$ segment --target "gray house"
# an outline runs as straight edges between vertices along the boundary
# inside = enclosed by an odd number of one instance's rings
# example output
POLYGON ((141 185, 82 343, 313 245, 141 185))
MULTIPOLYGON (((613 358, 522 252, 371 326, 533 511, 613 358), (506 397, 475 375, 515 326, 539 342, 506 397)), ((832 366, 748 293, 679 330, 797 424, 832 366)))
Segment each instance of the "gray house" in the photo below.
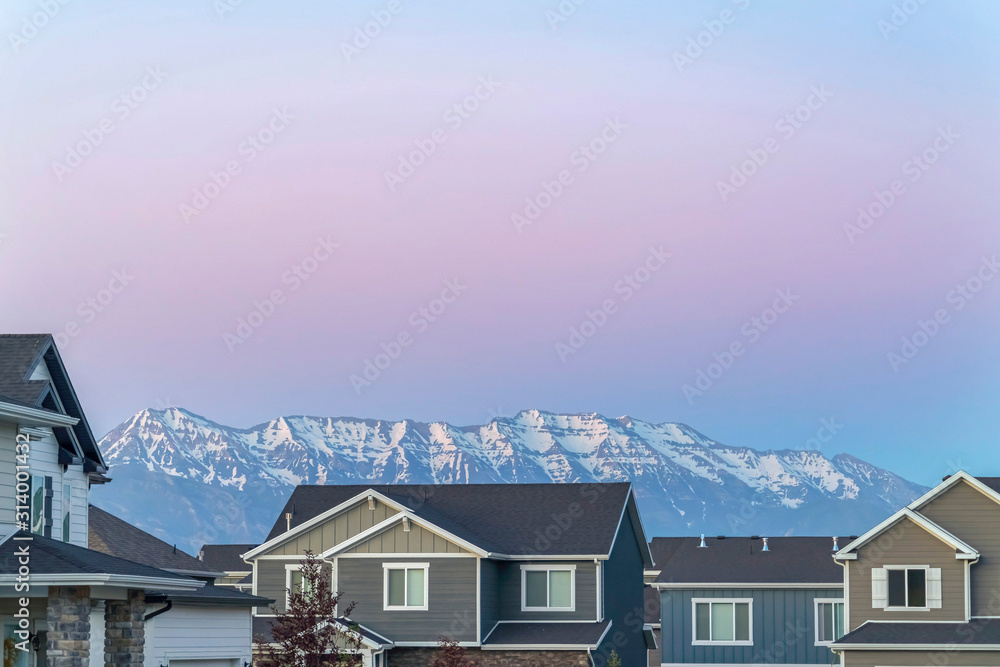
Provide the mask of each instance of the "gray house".
MULTIPOLYGON (((277 599, 276 609, 283 610, 287 591, 296 589, 301 579, 297 570, 307 550, 329 562, 334 588, 355 605, 350 621, 360 625, 364 640, 363 663, 374 667, 428 664, 442 635, 465 645, 483 667, 496 665, 585 666, 605 664, 613 649, 627 665, 643 665, 651 635, 643 620, 643 569, 652 564, 630 484, 605 484, 301 486, 294 491, 264 544, 243 555, 252 568, 253 593, 277 599)), ((256 611, 255 630, 267 638, 274 610, 263 606, 256 611)))
POLYGON ((718 537, 714 538, 656 538, 650 543, 658 574, 650 585, 659 592, 662 639, 659 664, 666 666, 693 664, 744 665, 756 664, 803 665, 828 665, 837 662, 829 646, 844 634, 843 570, 833 558, 837 545, 846 545, 850 539, 823 537, 718 537))

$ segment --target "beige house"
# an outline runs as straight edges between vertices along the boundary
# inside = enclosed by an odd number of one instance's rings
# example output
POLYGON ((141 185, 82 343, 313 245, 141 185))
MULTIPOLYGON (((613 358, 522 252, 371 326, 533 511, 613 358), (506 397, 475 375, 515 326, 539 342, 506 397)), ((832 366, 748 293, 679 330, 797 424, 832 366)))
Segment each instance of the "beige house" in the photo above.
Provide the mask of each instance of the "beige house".
POLYGON ((925 665, 978 666, 1000 666, 1000 478, 976 478, 962 472, 946 478, 941 484, 838 552, 835 557, 844 569, 846 635, 831 646, 845 667, 917 667, 925 665))

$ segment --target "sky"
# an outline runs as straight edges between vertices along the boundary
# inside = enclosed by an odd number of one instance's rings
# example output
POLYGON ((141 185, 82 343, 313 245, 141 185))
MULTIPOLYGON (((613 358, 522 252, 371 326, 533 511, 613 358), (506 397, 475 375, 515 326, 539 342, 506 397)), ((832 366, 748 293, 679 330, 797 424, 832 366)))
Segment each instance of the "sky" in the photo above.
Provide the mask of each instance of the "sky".
POLYGON ((182 0, 138 2, 7 1, 0 18, 0 331, 53 333, 98 437, 141 409, 179 405, 228 426, 249 426, 283 415, 349 416, 474 424, 529 408, 682 422, 728 445, 846 452, 927 485, 958 469, 995 476, 1000 366, 1000 233, 996 185, 1000 156, 1000 4, 989 2, 712 0, 675 3, 548 0, 493 3, 182 0))

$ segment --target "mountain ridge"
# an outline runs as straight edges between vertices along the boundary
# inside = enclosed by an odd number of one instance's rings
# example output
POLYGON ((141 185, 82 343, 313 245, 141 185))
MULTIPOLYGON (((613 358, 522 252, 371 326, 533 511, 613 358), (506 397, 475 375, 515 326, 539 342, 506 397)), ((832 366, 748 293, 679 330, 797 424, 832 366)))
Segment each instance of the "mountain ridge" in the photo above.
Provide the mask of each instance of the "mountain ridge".
POLYGON ((140 411, 111 430, 100 442, 116 482, 95 492, 96 501, 148 531, 196 550, 204 543, 253 541, 263 538, 292 488, 298 484, 631 481, 650 536, 666 534, 807 534, 845 534, 863 531, 925 491, 923 487, 843 452, 829 458, 817 450, 758 449, 720 444, 688 425, 675 422, 646 422, 627 415, 612 419, 595 412, 568 414, 530 409, 477 425, 457 426, 445 421, 390 420, 286 415, 244 428, 227 426, 182 408, 140 411), (170 504, 173 513, 156 512, 164 500, 170 504))

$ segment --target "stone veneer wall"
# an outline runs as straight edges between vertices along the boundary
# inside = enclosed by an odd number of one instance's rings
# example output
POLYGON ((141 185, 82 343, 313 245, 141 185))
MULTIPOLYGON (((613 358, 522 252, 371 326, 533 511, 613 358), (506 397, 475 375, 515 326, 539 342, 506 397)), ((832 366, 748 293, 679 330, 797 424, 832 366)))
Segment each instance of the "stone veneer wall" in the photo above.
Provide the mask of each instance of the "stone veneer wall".
MULTIPOLYGON (((105 608, 105 627, 104 660, 106 666, 141 667, 144 661, 145 621, 145 592, 140 590, 130 590, 126 601, 117 601, 107 600, 105 608)), ((50 667, 59 667, 50 663, 50 667)))
MULTIPOLYGON (((467 657, 472 660, 478 661, 479 667, 589 667, 590 663, 586 651, 483 651, 477 648, 468 648, 467 657)), ((433 661, 438 649, 428 648, 396 648, 388 651, 387 667, 428 667, 433 661)))
POLYGON ((47 620, 46 663, 47 667, 88 667, 90 651, 90 588, 85 586, 50 586, 47 604, 47 620))

